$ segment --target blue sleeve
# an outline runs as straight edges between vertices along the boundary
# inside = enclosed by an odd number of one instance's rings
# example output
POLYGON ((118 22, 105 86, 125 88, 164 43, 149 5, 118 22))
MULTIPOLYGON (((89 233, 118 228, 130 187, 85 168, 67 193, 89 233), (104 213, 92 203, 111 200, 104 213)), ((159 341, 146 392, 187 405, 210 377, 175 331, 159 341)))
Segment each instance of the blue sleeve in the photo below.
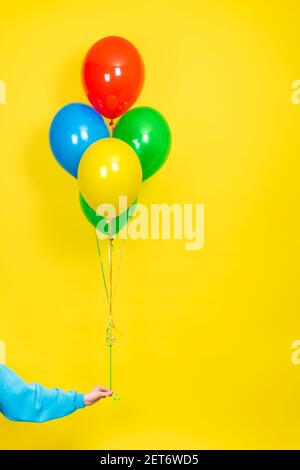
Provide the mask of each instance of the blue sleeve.
POLYGON ((27 384, 16 374, 11 370, 5 366, 0 364, 0 412, 7 418, 13 421, 42 422, 63 417, 77 410, 84 407, 84 399, 83 394, 80 394, 75 391, 66 392, 56 388, 52 389, 48 389, 37 383, 27 384))

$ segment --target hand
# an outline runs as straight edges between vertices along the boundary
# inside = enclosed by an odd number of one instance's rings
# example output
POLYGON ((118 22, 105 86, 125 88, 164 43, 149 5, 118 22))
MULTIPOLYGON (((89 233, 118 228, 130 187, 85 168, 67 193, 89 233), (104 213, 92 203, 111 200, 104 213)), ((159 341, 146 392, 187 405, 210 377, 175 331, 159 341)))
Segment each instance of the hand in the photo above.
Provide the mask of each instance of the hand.
POLYGON ((89 406, 94 404, 100 400, 100 399, 108 397, 112 395, 113 393, 109 388, 102 386, 95 386, 91 391, 85 394, 84 395, 84 402, 85 406, 89 406))

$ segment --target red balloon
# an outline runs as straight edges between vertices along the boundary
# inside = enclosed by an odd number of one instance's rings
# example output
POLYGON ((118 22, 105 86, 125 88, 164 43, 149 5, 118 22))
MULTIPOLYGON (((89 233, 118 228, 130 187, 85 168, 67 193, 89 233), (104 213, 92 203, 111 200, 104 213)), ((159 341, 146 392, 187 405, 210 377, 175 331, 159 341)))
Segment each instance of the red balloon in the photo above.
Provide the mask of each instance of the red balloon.
POLYGON ((144 65, 141 56, 135 47, 127 40, 123 38, 115 36, 110 36, 100 40, 93 45, 88 52, 84 60, 82 74, 84 87, 88 98, 91 103, 99 113, 108 118, 113 119, 127 112, 137 99, 143 87, 144 81, 144 65))

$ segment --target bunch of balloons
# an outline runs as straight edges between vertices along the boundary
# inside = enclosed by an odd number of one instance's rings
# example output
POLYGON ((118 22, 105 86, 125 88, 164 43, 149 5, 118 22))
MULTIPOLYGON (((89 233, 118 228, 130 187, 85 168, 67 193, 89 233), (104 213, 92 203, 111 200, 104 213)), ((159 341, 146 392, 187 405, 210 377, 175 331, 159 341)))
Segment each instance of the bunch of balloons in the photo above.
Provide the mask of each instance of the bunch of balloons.
MULTIPOLYGON (((115 339, 113 333, 115 327, 112 313, 113 297, 113 238, 129 220, 142 182, 154 174, 166 161, 171 146, 171 134, 167 122, 159 112, 149 107, 139 107, 129 110, 139 96, 144 83, 144 65, 138 50, 128 41, 120 37, 113 36, 102 39, 95 43, 88 52, 83 63, 82 76, 84 88, 92 107, 82 103, 72 103, 63 107, 54 117, 50 130, 50 143, 53 154, 60 165, 74 177, 78 178, 81 207, 87 219, 108 238, 108 267, 106 276, 101 254, 99 241, 96 233, 96 238, 103 280, 109 306, 109 319, 106 331, 106 343, 110 351, 110 389, 112 389, 112 349, 115 339), (103 208, 109 206, 114 208, 114 216, 108 217, 103 208), (126 197, 126 208, 120 213, 120 197, 126 197), (115 126, 114 119, 122 116, 115 126), (109 120, 108 127, 103 116, 109 120)), ((114 400, 119 398, 114 394, 114 400)))
POLYGON ((166 161, 171 146, 171 135, 169 126, 163 116, 155 109, 148 107, 139 107, 129 110, 139 96, 144 84, 144 65, 138 50, 127 40, 115 35, 98 40, 89 50, 84 60, 82 71, 82 78, 85 91, 92 107, 82 103, 72 103, 65 106, 55 115, 50 128, 50 143, 53 154, 60 165, 74 177, 78 178, 81 208, 89 221, 107 235, 113 236, 126 224, 131 214, 130 207, 137 198, 142 182, 154 174, 166 161), (115 217, 107 224, 103 224, 104 215, 98 207, 103 204, 112 205, 115 209, 115 217), (127 210, 120 213, 119 196, 127 197, 127 210), (115 126, 114 119, 122 116, 115 126), (107 125, 103 116, 109 120, 107 125), (111 126, 111 137, 109 130, 111 126))

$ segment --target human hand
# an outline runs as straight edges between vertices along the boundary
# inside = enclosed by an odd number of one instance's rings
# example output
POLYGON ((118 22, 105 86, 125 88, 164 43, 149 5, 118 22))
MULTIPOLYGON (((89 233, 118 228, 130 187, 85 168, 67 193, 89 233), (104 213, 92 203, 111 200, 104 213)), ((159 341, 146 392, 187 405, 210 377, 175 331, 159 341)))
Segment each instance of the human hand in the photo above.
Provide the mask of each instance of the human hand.
POLYGON ((113 392, 108 388, 103 386, 95 386, 91 391, 85 394, 84 395, 84 402, 85 406, 89 406, 94 404, 100 400, 100 399, 112 396, 113 392))

